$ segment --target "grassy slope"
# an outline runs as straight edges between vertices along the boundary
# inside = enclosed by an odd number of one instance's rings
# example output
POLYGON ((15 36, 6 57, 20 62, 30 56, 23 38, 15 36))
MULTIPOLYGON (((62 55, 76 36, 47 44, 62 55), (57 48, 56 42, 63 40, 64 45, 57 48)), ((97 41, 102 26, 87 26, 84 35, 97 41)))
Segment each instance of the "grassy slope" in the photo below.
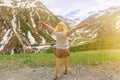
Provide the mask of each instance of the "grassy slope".
MULTIPOLYGON (((47 66, 55 66, 55 56, 51 53, 47 54, 49 53, 42 53, 38 54, 22 54, 6 55, 1 55, 0 58, 0 68, 2 68, 16 65, 19 66, 28 65, 26 66, 32 67, 47 66)), ((120 62, 120 50, 100 50, 98 51, 92 51, 76 52, 71 52, 71 55, 69 59, 69 63, 71 66, 73 65, 82 64, 80 63, 85 64, 89 64, 93 65, 109 62, 120 62)))

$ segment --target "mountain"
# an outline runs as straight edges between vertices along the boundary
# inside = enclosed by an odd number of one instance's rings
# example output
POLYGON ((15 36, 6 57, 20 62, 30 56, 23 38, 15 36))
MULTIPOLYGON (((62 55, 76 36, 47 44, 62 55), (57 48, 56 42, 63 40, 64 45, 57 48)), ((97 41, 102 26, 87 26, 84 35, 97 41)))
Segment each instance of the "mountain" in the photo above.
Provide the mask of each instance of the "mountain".
POLYGON ((57 18, 66 23, 66 25, 70 28, 74 27, 75 26, 80 23, 80 20, 78 19, 74 19, 64 18, 63 16, 57 15, 57 18))
POLYGON ((51 31, 46 29, 43 25, 40 25, 36 23, 40 20, 42 20, 54 27, 56 26, 59 21, 59 19, 50 11, 38 0, 11 0, 5 1, 7 0, 1 0, 0 3, 0 54, 6 53, 10 54, 14 53, 31 52, 35 52, 45 48, 51 47, 49 45, 55 44, 54 43, 55 41, 53 37, 54 37, 51 33, 51 31), (45 46, 42 46, 43 45, 45 46))
MULTIPOLYGON (((67 23, 68 26, 71 27, 75 26, 79 21, 77 18, 76 20, 66 19, 60 16, 57 16, 57 17, 50 11, 38 0, 0 0, 0 54, 4 54, 4 53, 8 54, 19 53, 31 53, 38 52, 42 50, 46 49, 54 45, 55 41, 54 37, 49 29, 48 31, 44 25, 41 25, 36 23, 40 20, 44 21, 54 27, 57 25, 60 20, 67 23)), ((70 46, 77 46, 75 49, 79 48, 79 46, 84 45, 88 43, 101 44, 108 44, 112 45, 120 43, 120 8, 113 7, 113 8, 108 9, 103 11, 99 11, 98 13, 91 16, 86 19, 79 24, 86 23, 90 23, 94 26, 82 28, 81 30, 78 30, 69 38, 70 42, 70 46)), ((97 46, 96 44, 95 48, 97 46)))
POLYGON ((75 35, 74 33, 73 36, 73 37, 78 36, 80 37, 76 38, 78 37, 72 39, 72 43, 71 46, 82 45, 89 43, 94 43, 90 46, 92 46, 96 45, 96 47, 105 48, 119 48, 120 46, 120 8, 118 7, 112 7, 103 11, 99 11, 99 12, 95 14, 90 16, 79 24, 79 25, 85 23, 89 23, 93 25, 94 26, 82 28, 81 30, 76 31, 75 35))

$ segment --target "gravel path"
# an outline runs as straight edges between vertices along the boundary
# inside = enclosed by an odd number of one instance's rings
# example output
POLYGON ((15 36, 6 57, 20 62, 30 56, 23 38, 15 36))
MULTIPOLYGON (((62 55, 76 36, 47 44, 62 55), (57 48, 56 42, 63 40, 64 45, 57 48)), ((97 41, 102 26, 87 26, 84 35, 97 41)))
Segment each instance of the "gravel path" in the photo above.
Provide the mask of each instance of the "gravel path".
MULTIPOLYGON (((103 64, 94 66, 88 65, 84 65, 80 64, 82 65, 73 66, 69 68, 69 73, 66 75, 63 74, 64 70, 64 69, 65 68, 61 67, 60 77, 59 80, 120 80, 120 63, 110 63, 106 64, 103 64)), ((53 80, 55 72, 54 74, 54 68, 50 67, 45 67, 33 68, 25 67, 21 68, 15 67, 10 67, 8 68, 7 68, 0 70, 0 80, 53 80)))

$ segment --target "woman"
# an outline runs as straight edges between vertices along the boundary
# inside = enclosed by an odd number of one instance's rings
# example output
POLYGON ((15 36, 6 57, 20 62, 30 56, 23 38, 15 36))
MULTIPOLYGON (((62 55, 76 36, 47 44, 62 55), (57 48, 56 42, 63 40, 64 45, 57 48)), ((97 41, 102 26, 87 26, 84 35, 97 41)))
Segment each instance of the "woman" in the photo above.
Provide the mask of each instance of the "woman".
POLYGON ((43 22, 44 21, 40 21, 37 23, 45 25, 46 27, 51 29, 53 33, 56 37, 56 49, 55 53, 56 59, 56 72, 54 80, 58 80, 58 78, 60 67, 61 58, 63 57, 64 59, 65 72, 63 73, 66 75, 68 71, 68 56, 70 55, 69 50, 68 39, 67 38, 74 32, 78 29, 79 29, 85 26, 91 26, 91 24, 88 24, 88 23, 77 26, 70 30, 68 30, 66 25, 62 22, 58 23, 58 24, 55 29, 49 25, 43 22))

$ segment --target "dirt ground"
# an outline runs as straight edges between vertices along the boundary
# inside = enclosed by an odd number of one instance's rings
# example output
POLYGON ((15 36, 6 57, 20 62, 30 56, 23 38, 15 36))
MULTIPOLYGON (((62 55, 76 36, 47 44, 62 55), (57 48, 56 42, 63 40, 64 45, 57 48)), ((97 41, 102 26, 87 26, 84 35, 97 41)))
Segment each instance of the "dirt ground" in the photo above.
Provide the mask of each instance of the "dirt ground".
MULTIPOLYGON (((97 65, 93 66, 89 65, 82 65, 82 64, 75 66, 71 66, 69 67, 69 71, 67 75, 65 75, 63 74, 64 70, 64 68, 62 65, 59 77, 59 80, 120 80, 120 63, 113 62, 115 63, 110 63, 97 65)), ((56 67, 44 67, 46 66, 42 67, 42 66, 38 68, 33 68, 25 67, 19 68, 14 66, 14 67, 5 68, 0 70, 0 80, 53 80, 55 72, 54 69, 56 67)))

